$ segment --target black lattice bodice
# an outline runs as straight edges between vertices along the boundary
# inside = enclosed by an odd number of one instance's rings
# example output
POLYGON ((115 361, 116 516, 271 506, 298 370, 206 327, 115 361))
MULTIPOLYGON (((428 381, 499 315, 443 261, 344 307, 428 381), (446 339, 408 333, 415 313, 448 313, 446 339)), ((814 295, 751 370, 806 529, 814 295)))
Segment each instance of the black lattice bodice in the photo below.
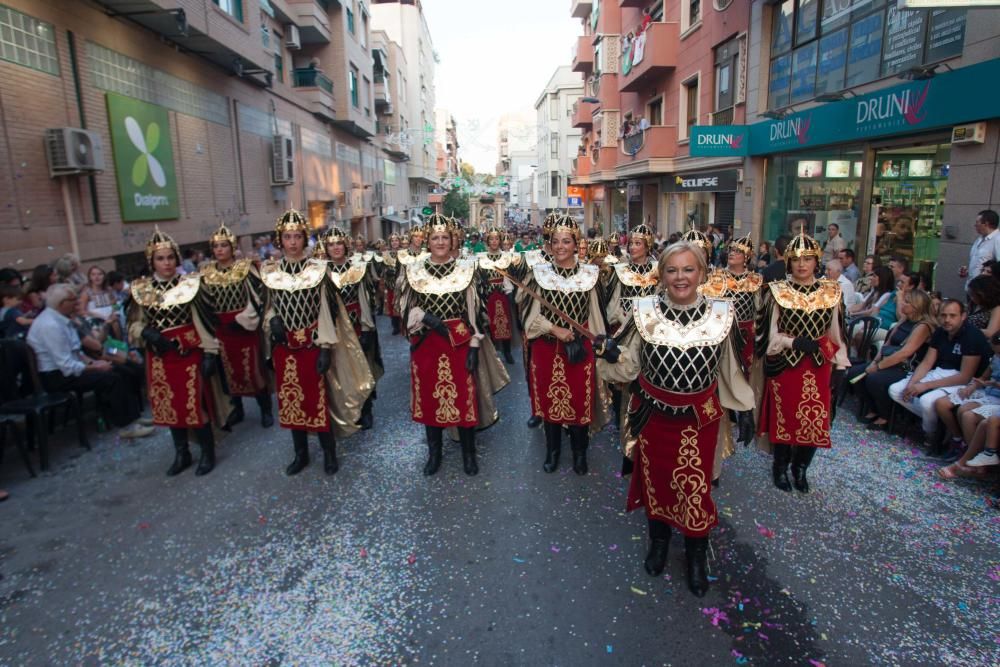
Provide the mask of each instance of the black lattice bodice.
MULTIPOLYGON (((835 314, 835 308, 819 308, 810 310, 781 306, 777 321, 778 332, 793 337, 806 337, 817 340, 826 334, 829 330, 835 314)), ((809 296, 820 289, 819 280, 809 285, 802 285, 789 281, 789 286, 796 291, 809 296)), ((794 350, 788 350, 783 354, 791 366, 796 366, 803 357, 804 353, 794 350)))
MULTIPOLYGON (((286 328, 290 331, 294 331, 307 328, 316 325, 319 319, 321 303, 325 286, 325 280, 312 287, 292 291, 284 290, 272 290, 273 307, 276 315, 280 316, 286 328)), ((292 275, 297 275, 307 266, 308 260, 293 261, 283 258, 280 264, 281 270, 292 275)))
MULTIPOLYGON (((640 354, 642 374, 652 384, 667 391, 682 393, 693 393, 705 390, 714 382, 717 376, 725 342, 713 345, 697 345, 684 348, 663 344, 654 344, 643 340, 640 354)), ((675 306, 661 299, 659 306, 664 318, 684 326, 701 319, 707 314, 709 307, 706 301, 700 300, 693 307, 687 308, 675 306)))
MULTIPOLYGON (((214 311, 222 313, 237 311, 242 311, 247 305, 249 298, 248 277, 243 280, 229 284, 212 284, 203 280, 202 287, 214 311)), ((217 268, 218 273, 225 274, 231 271, 231 268, 217 268)))
MULTIPOLYGON (((731 300, 735 308, 736 318, 738 322, 754 321, 757 315, 757 309, 756 292, 752 292, 735 290, 726 290, 723 296, 731 300)), ((745 274, 738 276, 733 276, 738 279, 744 278, 745 274)))
MULTIPOLYGON (((540 295, 546 300, 578 323, 586 324, 589 318, 589 311, 590 291, 579 291, 569 292, 540 288, 540 295)), ((569 323, 565 321, 546 307, 542 305, 542 315, 556 326, 569 327, 569 323)), ((574 276, 578 271, 580 265, 569 268, 562 268, 552 264, 553 271, 558 275, 567 278, 574 276)))
MULTIPOLYGON (((417 293, 418 306, 426 312, 431 313, 444 320, 453 319, 467 319, 468 314, 465 289, 463 288, 441 294, 423 293, 417 293)), ((454 259, 441 264, 433 263, 429 259, 424 261, 426 270, 433 278, 442 279, 450 275, 455 269, 457 265, 454 259)))
MULTIPOLYGON (((362 285, 363 279, 350 285, 342 285, 339 289, 339 293, 345 306, 358 303, 359 297, 359 290, 362 285)), ((330 261, 329 267, 332 272, 339 274, 345 273, 351 268, 352 263, 348 261, 340 265, 330 261)))
MULTIPOLYGON (((503 291, 503 286, 504 276, 494 270, 486 269, 480 269, 483 283, 483 289, 487 295, 495 292, 499 292, 503 291)), ((497 261, 503 256, 499 254, 487 254, 488 260, 497 261)), ((509 266, 508 270, 514 268, 509 266)))
MULTIPOLYGON (((163 331, 175 327, 191 324, 193 320, 193 302, 187 302, 169 306, 148 306, 144 308, 148 324, 159 331, 163 331)), ((179 283, 181 279, 181 275, 176 275, 168 281, 162 281, 154 277, 150 282, 150 287, 161 295, 179 283)))
MULTIPOLYGON (((644 286, 640 285, 636 285, 632 286, 621 283, 620 297, 621 299, 621 307, 627 312, 631 307, 631 298, 638 297, 649 296, 655 293, 657 288, 655 285, 644 286)), ((647 262, 643 264, 630 264, 628 268, 633 273, 644 275, 656 270, 656 264, 647 262)))

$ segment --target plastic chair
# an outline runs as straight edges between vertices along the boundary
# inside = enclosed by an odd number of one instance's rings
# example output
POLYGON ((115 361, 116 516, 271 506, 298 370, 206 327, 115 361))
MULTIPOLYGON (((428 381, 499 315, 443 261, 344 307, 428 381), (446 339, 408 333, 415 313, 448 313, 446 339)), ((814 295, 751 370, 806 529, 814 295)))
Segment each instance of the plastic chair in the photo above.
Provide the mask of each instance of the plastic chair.
POLYGON ((849 356, 851 365, 869 361, 875 356, 872 354, 874 338, 880 325, 880 319, 872 316, 864 316, 862 317, 853 318, 847 322, 846 331, 847 343, 850 350, 850 345, 854 338, 855 331, 858 326, 862 327, 859 343, 857 349, 857 356, 853 357, 849 356))

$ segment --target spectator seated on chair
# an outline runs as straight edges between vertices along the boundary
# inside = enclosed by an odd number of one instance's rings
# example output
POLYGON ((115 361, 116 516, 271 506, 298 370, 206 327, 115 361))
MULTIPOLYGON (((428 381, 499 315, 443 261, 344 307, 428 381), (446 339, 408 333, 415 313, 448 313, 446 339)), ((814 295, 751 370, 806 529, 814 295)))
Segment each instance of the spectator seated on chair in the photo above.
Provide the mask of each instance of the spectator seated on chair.
POLYGON ((123 428, 119 436, 127 438, 146 437, 155 431, 139 423, 141 403, 141 375, 104 359, 92 359, 81 352, 81 338, 69 318, 78 307, 77 291, 68 284, 58 284, 49 288, 46 295, 46 307, 32 324, 26 340, 36 354, 41 382, 47 392, 95 392, 103 413, 111 424, 123 428))
POLYGON ((957 477, 966 477, 976 479, 985 479, 990 473, 988 468, 1000 464, 997 450, 1000 445, 1000 415, 994 415, 979 421, 966 451, 959 460, 938 470, 939 476, 944 479, 953 479, 957 477))
POLYGON ((5 284, 0 286, 0 327, 0 338, 24 338, 32 322, 32 318, 22 311, 20 307, 22 300, 22 290, 18 287, 5 284))
POLYGON ((971 444, 975 432, 980 422, 992 416, 1000 416, 1000 334, 995 334, 990 342, 994 352, 989 369, 980 377, 975 377, 966 385, 956 392, 940 398, 934 404, 938 415, 951 437, 950 449, 958 449, 962 443, 971 444))
POLYGON ((888 423, 892 402, 889 396, 889 387, 903 378, 924 359, 931 337, 937 327, 936 321, 931 314, 931 299, 924 291, 912 290, 904 295, 901 309, 904 318, 893 327, 879 353, 872 362, 862 361, 849 368, 846 378, 850 382, 864 373, 863 378, 854 384, 859 400, 869 409, 862 419, 870 423, 869 429, 885 429, 888 423))
POLYGON ((970 310, 968 319, 971 325, 979 329, 989 338, 1000 330, 1000 277, 982 274, 971 280, 967 288, 967 298, 970 310))
POLYGON ((985 370, 988 366, 992 351, 987 340, 980 331, 968 323, 965 304, 953 299, 945 299, 941 304, 939 317, 940 325, 932 336, 927 353, 912 374, 890 386, 889 393, 892 399, 921 418, 925 440, 928 444, 935 445, 938 416, 933 404, 941 397, 955 392, 985 370))

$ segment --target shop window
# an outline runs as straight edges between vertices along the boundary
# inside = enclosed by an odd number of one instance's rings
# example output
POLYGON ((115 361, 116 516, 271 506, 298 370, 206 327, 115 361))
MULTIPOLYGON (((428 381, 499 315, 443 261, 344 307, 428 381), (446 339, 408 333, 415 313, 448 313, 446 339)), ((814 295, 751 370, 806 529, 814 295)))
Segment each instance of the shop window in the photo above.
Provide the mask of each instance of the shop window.
POLYGON ((663 98, 661 97, 648 103, 646 109, 646 114, 651 126, 659 126, 663 125, 663 98))
POLYGON ((686 139, 690 136, 691 128, 698 123, 699 113, 699 78, 696 74, 694 77, 683 83, 681 87, 680 110, 680 123, 681 135, 678 139, 686 139))
POLYGON ((39 20, 10 8, 0 5, 0 59, 58 76, 59 72, 58 56, 53 25, 39 20))
POLYGON ((780 4, 774 7, 772 18, 772 31, 771 50, 773 56, 788 51, 792 46, 794 6, 794 0, 786 0, 780 4))
POLYGON ((220 8, 224 12, 228 14, 238 21, 243 22, 243 9, 242 0, 213 0, 214 4, 220 8))
POLYGON ((795 15, 795 45, 801 45, 810 41, 817 36, 818 22, 818 14, 819 0, 796 0, 795 15))
POLYGON ((815 96, 817 52, 817 43, 813 42, 795 50, 792 55, 792 75, 790 101, 793 104, 810 99, 815 96))

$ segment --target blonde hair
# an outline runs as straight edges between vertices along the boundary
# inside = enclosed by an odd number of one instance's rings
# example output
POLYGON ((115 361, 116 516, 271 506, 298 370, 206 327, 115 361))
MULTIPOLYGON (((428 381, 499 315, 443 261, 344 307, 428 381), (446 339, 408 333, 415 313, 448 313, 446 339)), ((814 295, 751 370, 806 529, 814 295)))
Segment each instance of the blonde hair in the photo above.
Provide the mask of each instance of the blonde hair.
POLYGON ((704 282, 707 278, 708 272, 708 266, 703 247, 697 243, 688 241, 679 241, 670 245, 661 254, 658 261, 657 270, 661 280, 667 263, 670 257, 686 252, 690 252, 695 257, 696 263, 701 272, 701 278, 700 282, 704 282))
POLYGON ((924 290, 914 289, 903 294, 903 302, 913 307, 916 322, 928 324, 933 332, 937 327, 937 321, 933 313, 933 303, 931 297, 924 290))

